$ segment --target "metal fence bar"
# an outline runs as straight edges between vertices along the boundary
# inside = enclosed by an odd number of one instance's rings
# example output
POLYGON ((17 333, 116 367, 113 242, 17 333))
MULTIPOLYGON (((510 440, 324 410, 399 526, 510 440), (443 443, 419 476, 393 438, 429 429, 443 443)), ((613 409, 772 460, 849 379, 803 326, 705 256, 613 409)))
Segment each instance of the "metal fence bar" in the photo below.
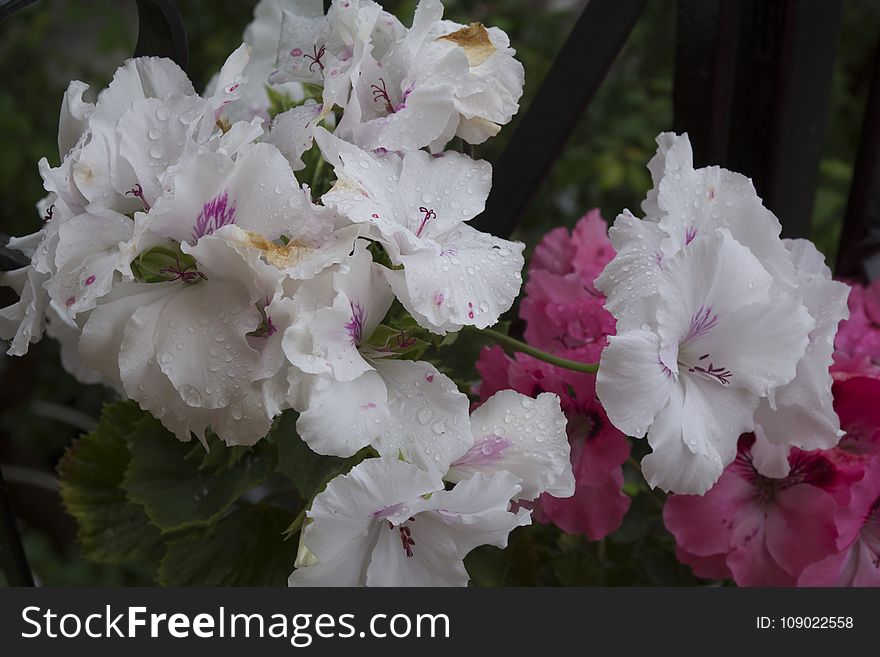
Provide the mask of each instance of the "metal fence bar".
POLYGON ((861 278, 870 281, 880 278, 880 44, 878 44, 871 83, 866 106, 859 151, 856 162, 840 243, 837 262, 837 275, 846 277, 861 278))
POLYGON ((738 43, 741 2, 737 0, 679 0, 677 7, 673 103, 674 107, 674 130, 678 133, 687 132, 693 147, 696 167, 714 164, 726 166, 738 43))
POLYGON ((139 19, 138 37, 134 57, 147 56, 166 57, 172 59, 186 72, 188 61, 188 47, 187 38, 181 14, 174 0, 136 0, 139 19))
POLYGON ((831 80, 838 39, 841 13, 841 0, 810 2, 803 0, 747 0, 743 3, 740 40, 729 143, 729 167, 752 177, 767 206, 779 216, 786 237, 809 237, 820 160, 830 101, 831 80))
POLYGON ((508 238, 517 226, 528 205, 536 194, 570 134, 622 48, 648 0, 590 0, 557 57, 540 90, 496 167, 493 188, 484 213, 473 222, 475 228, 508 238))
POLYGON ((9 586, 34 586, 34 579, 21 540, 17 527, 16 520, 2 474, 0 471, 0 561, 9 586))

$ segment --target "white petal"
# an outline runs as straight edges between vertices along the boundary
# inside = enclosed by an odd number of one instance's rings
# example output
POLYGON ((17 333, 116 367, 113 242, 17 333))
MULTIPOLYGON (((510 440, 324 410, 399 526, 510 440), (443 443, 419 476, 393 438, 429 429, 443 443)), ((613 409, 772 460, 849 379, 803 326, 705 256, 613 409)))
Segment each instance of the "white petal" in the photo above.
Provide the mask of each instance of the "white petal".
POLYGON ((565 427, 567 422, 560 408, 558 396, 543 392, 536 400, 511 390, 502 390, 492 397, 471 414, 471 427, 475 442, 465 455, 452 465, 445 479, 455 482, 468 478, 479 471, 489 474, 499 471, 509 471, 521 479, 520 499, 533 500, 546 491, 557 498, 570 497, 574 492, 575 484, 570 461, 570 447, 565 427))
POLYGON ((677 385, 668 404, 660 413, 652 426, 648 436, 653 452, 645 457, 641 462, 643 474, 650 486, 682 494, 702 494, 709 490, 721 475, 723 468, 720 457, 716 454, 701 454, 691 451, 682 438, 683 404, 683 393, 677 385))
POLYGON ((160 368, 189 406, 213 409, 225 407, 245 396, 259 363, 259 355, 248 343, 246 334, 255 331, 261 322, 260 315, 241 286, 230 283, 209 281, 179 288, 171 295, 160 316, 155 337, 156 355, 160 368))
POLYGON ((755 426, 755 442, 751 449, 752 462, 759 473, 767 477, 776 478, 786 478, 790 471, 790 463, 788 459, 791 448, 787 445, 774 444, 768 440, 761 426, 755 426))
POLYGON ((434 251, 422 251, 409 255, 402 255, 398 258, 404 266, 403 272, 395 271, 388 273, 388 279, 396 295, 423 327, 440 334, 469 325, 484 328, 494 325, 502 314, 508 310, 519 293, 522 282, 521 270, 524 264, 522 243, 507 241, 476 230, 467 225, 461 225, 446 234, 437 237, 441 250, 439 254, 434 251))
POLYGON ((301 392, 305 399, 303 404, 296 404, 300 414, 297 424, 297 431, 311 449, 320 454, 344 457, 349 457, 375 440, 389 419, 388 398, 385 385, 378 373, 369 370, 354 381, 340 382, 328 377, 308 376, 301 385, 305 388, 301 392))
POLYGON ((315 104, 306 104, 291 109, 276 116, 273 121, 266 137, 265 141, 276 146, 287 159, 295 172, 306 167, 302 159, 302 155, 312 147, 314 130, 321 117, 322 106, 315 104))
POLYGON ((390 416, 373 445, 382 456, 402 457, 428 471, 446 473, 451 463, 461 457, 473 443, 468 414, 469 398, 458 390, 453 382, 430 364, 423 362, 379 360, 373 364, 387 387, 390 416))
POLYGON ((660 411, 665 407, 674 387, 672 375, 660 361, 658 339, 654 333, 638 330, 610 337, 608 346, 602 352, 596 386, 597 394, 612 423, 625 434, 636 437, 643 437, 660 411))

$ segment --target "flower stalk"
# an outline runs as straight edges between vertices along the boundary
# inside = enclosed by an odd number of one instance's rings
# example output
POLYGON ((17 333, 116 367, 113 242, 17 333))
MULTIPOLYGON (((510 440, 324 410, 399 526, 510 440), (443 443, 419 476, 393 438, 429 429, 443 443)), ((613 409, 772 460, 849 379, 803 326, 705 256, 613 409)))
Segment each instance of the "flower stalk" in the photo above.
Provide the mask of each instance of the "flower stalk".
POLYGON ((477 329, 470 327, 464 327, 468 332, 480 336, 484 339, 516 352, 520 352, 555 366, 577 372, 594 374, 598 372, 599 364, 584 363, 557 356, 541 350, 493 329, 477 329))

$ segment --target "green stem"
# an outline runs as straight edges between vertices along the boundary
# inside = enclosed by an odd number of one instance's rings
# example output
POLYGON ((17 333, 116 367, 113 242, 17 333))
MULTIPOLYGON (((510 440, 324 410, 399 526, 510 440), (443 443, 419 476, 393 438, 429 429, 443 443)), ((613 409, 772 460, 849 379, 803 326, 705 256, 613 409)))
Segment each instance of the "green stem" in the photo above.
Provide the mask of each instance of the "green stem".
POLYGON ((326 160, 320 155, 312 177, 311 186, 311 190, 313 194, 319 182, 325 166, 326 160))
POLYGON ((304 508, 296 517, 289 527, 284 532, 285 540, 289 539, 300 531, 304 522, 306 515, 306 509, 304 508))
POLYGON ((491 329, 477 329, 470 327, 465 327, 468 331, 480 336, 489 341, 494 342, 513 351, 523 353, 542 361, 561 368, 583 373, 589 373, 594 374, 598 372, 599 364, 588 364, 556 356, 538 349, 505 334, 491 329))

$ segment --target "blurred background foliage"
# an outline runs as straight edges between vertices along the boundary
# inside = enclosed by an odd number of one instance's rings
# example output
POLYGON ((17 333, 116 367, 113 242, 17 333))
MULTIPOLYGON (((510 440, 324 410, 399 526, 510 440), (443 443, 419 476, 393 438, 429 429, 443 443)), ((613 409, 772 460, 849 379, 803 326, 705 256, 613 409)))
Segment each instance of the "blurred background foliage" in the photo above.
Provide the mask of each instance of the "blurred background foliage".
MULTIPOLYGON (((0 225, 6 234, 22 235, 40 228, 34 203, 44 195, 35 163, 43 156, 57 164, 57 121, 62 93, 71 79, 82 79, 98 90, 108 83, 117 65, 133 51, 138 26, 134 3, 120 0, 43 0, 0 26, 0 225)), ((675 15, 675 0, 652 0, 624 49, 525 216, 517 236, 531 247, 553 226, 572 226, 589 208, 598 207, 609 221, 624 207, 636 211, 651 181, 645 166, 654 151, 654 136, 671 127, 675 15)), ((109 393, 98 387, 80 385, 60 369, 58 348, 46 339, 21 360, 0 356, 0 462, 24 525, 26 548, 39 581, 49 585, 149 584, 147 569, 93 565, 80 557, 75 539, 76 524, 65 514, 55 487, 55 465, 71 439, 92 428, 109 393)), ((542 526, 515 533, 508 552, 483 547, 468 560, 477 584, 692 584, 697 580, 672 557, 672 545, 657 512, 657 497, 638 494, 621 530, 598 544, 542 526)), ((880 18, 880 3, 873 0, 844 0, 843 30, 834 74, 832 103, 814 215, 814 239, 832 263, 851 179, 880 18)), ((445 0, 447 17, 463 22, 479 21, 505 29, 526 68, 526 89, 521 115, 526 112, 585 0, 445 0)), ((179 4, 189 36, 190 76, 200 89, 239 43, 256 0, 182 0, 179 4)), ((516 129, 516 121, 497 138, 477 149, 477 156, 495 161, 516 129)), ((409 23, 416 0, 385 0, 384 6, 409 23)), ((461 363, 473 364, 476 345, 463 345, 461 363)), ((15 300, 9 289, 0 289, 0 307, 15 300)))

